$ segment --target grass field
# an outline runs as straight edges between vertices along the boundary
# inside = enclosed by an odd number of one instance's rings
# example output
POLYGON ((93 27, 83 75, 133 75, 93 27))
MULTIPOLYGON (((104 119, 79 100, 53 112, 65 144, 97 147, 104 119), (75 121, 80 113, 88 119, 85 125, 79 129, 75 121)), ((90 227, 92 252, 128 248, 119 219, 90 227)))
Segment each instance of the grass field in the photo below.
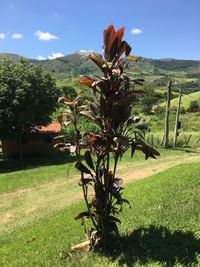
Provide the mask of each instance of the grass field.
POLYGON ((121 240, 117 251, 92 253, 75 253, 72 258, 61 259, 59 255, 62 250, 66 250, 72 245, 85 239, 80 223, 73 220, 74 216, 82 210, 83 206, 80 189, 77 185, 78 177, 72 167, 69 173, 68 170, 75 159, 71 158, 63 158, 55 162, 51 160, 27 160, 22 164, 18 161, 0 162, 0 186, 1 190, 0 199, 0 266, 139 266, 196 266, 200 265, 200 201, 199 197, 200 189, 200 156, 198 152, 171 150, 161 150, 161 156, 157 161, 153 160, 144 161, 143 156, 138 152, 133 160, 126 156, 120 164, 118 174, 125 178, 125 197, 130 200, 132 208, 125 207, 121 215, 122 224, 120 226, 121 240))
MULTIPOLYGON (((182 98, 181 103, 181 107, 185 107, 183 108, 188 109, 191 101, 198 101, 196 102, 200 103, 200 91, 196 92, 186 95, 183 95, 182 98)), ((171 100, 171 107, 177 107, 178 103, 178 97, 171 100)), ((159 105, 163 107, 167 106, 166 105, 166 102, 164 102, 159 105)))

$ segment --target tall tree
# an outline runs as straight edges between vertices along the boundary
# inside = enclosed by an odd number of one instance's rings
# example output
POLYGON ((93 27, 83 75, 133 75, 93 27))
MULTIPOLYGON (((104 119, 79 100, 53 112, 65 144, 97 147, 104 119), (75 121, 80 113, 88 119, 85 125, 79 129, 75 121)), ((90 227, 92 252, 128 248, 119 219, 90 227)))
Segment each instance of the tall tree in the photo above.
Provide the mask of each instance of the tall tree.
POLYGON ((57 101, 57 91, 55 82, 48 73, 44 71, 40 65, 34 65, 24 61, 16 63, 6 60, 0 64, 0 138, 11 136, 16 136, 20 137, 25 133, 29 132, 37 126, 47 125, 51 120, 51 113, 55 110, 57 101))

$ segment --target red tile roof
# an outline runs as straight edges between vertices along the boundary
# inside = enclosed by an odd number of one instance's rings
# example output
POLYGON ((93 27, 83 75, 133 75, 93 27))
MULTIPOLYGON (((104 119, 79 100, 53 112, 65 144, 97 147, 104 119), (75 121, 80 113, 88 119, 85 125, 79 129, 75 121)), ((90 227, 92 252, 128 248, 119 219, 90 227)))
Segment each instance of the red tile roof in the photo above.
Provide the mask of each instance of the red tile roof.
POLYGON ((46 126, 43 126, 37 130, 40 130, 38 131, 43 133, 50 132, 59 133, 61 130, 61 124, 58 122, 54 122, 50 123, 50 124, 46 126))

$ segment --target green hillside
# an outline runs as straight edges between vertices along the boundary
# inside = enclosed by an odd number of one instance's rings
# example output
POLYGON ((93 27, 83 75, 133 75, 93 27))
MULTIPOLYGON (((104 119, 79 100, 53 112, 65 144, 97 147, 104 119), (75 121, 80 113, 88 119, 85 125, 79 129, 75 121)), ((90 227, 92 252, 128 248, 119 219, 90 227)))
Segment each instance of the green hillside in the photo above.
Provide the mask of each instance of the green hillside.
POLYGON ((31 63, 36 63, 39 61, 35 59, 30 59, 21 55, 9 53, 0 53, 0 62, 5 59, 8 59, 13 61, 16 62, 20 61, 21 58, 22 60, 22 58, 27 60, 31 63))
POLYGON ((6 53, 0 53, 0 61, 4 60, 5 59, 9 59, 15 61, 19 61, 22 56, 16 54, 6 53))
MULTIPOLYGON (((170 75, 178 77, 195 78, 200 78, 200 61, 194 60, 165 59, 155 59, 140 57, 138 57, 138 62, 130 66, 136 65, 138 69, 138 73, 148 75, 170 75)), ((47 60, 41 61, 33 59, 26 59, 34 62, 43 65, 45 69, 53 73, 63 73, 72 74, 76 76, 80 74, 92 73, 96 73, 97 69, 94 63, 90 61, 83 58, 80 54, 76 53, 76 54, 67 55, 63 57, 51 60, 47 60)), ((5 57, 14 60, 19 60, 20 55, 5 53, 0 53, 0 60, 5 57)))
MULTIPOLYGON (((145 83, 146 87, 152 87, 155 91, 159 92, 161 97, 159 102, 161 102, 165 99, 166 89, 167 84, 169 79, 177 82, 173 86, 174 98, 177 91, 178 93, 181 87, 184 94, 189 94, 200 90, 200 61, 190 60, 164 59, 155 59, 140 57, 138 57, 138 63, 130 63, 129 69, 127 70, 128 74, 134 78, 141 78, 145 79, 145 83)), ((77 78, 81 75, 85 75, 89 74, 94 75, 101 75, 98 68, 92 61, 85 59, 82 55, 75 53, 59 58, 51 60, 45 60, 41 61, 33 59, 26 59, 32 63, 41 64, 55 79, 58 87, 65 85, 69 85, 75 87, 76 91, 78 92, 83 89, 79 89, 79 85, 77 83, 77 78)), ((11 60, 17 61, 21 58, 19 55, 5 53, 1 54, 0 52, 0 62, 4 57, 12 59, 11 60)))
MULTIPOLYGON (((192 93, 191 94, 185 95, 182 96, 181 105, 183 107, 186 109, 188 109, 191 101, 197 101, 200 105, 200 91, 192 93)), ((171 107, 177 107, 178 101, 178 97, 171 100, 171 107)), ((160 104, 161 107, 165 107, 166 106, 166 102, 164 102, 160 104)))

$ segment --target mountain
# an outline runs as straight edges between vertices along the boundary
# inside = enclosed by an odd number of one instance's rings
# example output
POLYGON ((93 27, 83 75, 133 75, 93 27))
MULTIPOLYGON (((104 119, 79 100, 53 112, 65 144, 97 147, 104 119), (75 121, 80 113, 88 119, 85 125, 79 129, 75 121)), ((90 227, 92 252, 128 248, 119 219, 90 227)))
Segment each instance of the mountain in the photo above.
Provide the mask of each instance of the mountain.
POLYGON ((0 53, 0 61, 1 61, 6 58, 7 59, 9 59, 15 61, 19 61, 19 60, 22 56, 16 54, 6 53, 0 53))
POLYGON ((0 62, 5 59, 8 59, 13 61, 16 62, 20 61, 21 58, 25 59, 32 63, 34 63, 38 61, 38 60, 27 58, 23 56, 17 54, 7 53, 0 53, 0 62))
MULTIPOLYGON (((200 78, 200 61, 191 60, 187 60, 167 59, 169 60, 161 59, 163 60, 157 59, 151 59, 142 57, 138 57, 138 63, 130 65, 135 65, 139 72, 143 74, 158 75, 158 74, 165 75, 171 75, 175 74, 175 76, 180 75, 178 76, 192 77, 192 76, 200 78)), ((95 64, 89 60, 85 59, 81 55, 77 54, 72 54, 63 57, 52 60, 46 60, 38 62, 45 66, 43 67, 47 70, 54 73, 66 73, 70 72, 74 76, 87 74, 91 73, 92 74, 97 74, 99 71, 95 64)))
MULTIPOLYGON (((196 75, 200 75, 200 61, 196 60, 191 60, 173 59, 167 58, 169 59, 155 59, 140 57, 138 57, 138 62, 135 64, 139 71, 146 74, 156 74, 156 75, 160 74, 164 75, 173 74, 170 72, 179 72, 179 75, 191 75, 189 76, 196 75)), ((33 59, 25 58, 29 61, 33 63, 42 64, 47 71, 54 73, 65 73, 69 72, 75 76, 81 74, 95 73, 99 70, 94 63, 90 61, 85 59, 79 54, 71 54, 63 57, 51 60, 45 60, 41 61, 33 59)), ((15 61, 19 61, 22 56, 14 54, 4 53, 0 53, 0 61, 4 58, 8 58, 15 61)))
MULTIPOLYGON (((166 87, 167 79, 174 79, 177 83, 173 90, 178 92, 182 87, 185 94, 195 92, 200 90, 200 61, 194 60, 170 59, 155 59, 140 57, 138 57, 138 62, 130 64, 129 74, 135 77, 140 77, 145 79, 146 83, 151 85, 154 89, 159 88, 157 89, 166 87), (133 72, 132 67, 136 67, 133 72)), ((75 78, 81 75, 85 75, 89 74, 96 75, 101 75, 100 71, 95 64, 91 61, 82 57, 80 54, 76 53, 77 54, 72 54, 59 58, 51 60, 45 60, 41 61, 33 59, 26 58, 30 63, 37 64, 41 64, 44 68, 46 70, 51 73, 56 80, 58 86, 60 86, 68 84, 76 87, 76 83, 75 78)), ((14 61, 19 61, 21 56, 14 54, 0 53, 0 61, 4 58, 8 58, 14 61)))

